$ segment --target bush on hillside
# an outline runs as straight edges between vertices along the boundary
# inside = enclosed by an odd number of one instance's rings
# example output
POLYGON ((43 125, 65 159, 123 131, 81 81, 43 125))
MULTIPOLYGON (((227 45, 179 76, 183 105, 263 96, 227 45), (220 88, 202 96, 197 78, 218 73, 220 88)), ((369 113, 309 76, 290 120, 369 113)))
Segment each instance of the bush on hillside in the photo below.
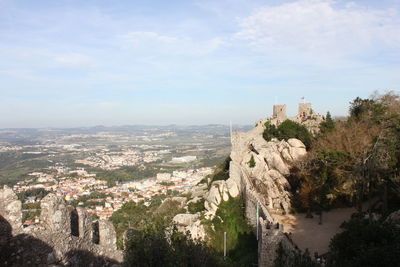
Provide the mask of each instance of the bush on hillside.
POLYGON ((348 222, 343 224, 344 231, 336 235, 331 241, 329 258, 328 262, 328 266, 336 267, 365 266, 363 267, 384 266, 398 266, 398 261, 400 258, 400 229, 395 225, 384 222, 365 219, 363 215, 359 215, 354 217, 348 222))
POLYGON ((290 120, 286 120, 277 127, 269 122, 265 122, 265 129, 263 133, 263 137, 266 141, 270 141, 272 138, 276 138, 279 140, 287 140, 291 138, 295 138, 301 140, 307 148, 311 147, 312 140, 312 136, 305 126, 290 120))
POLYGON ((196 212, 200 212, 204 210, 205 210, 205 209, 204 205, 205 201, 203 198, 202 200, 198 201, 194 203, 194 202, 189 203, 188 206, 188 211, 193 214, 198 213, 196 212))
POLYGON ((225 160, 215 167, 214 172, 209 176, 207 176, 207 178, 211 178, 211 180, 209 183, 210 186, 213 181, 222 180, 227 180, 229 177, 229 169, 231 160, 232 159, 228 156, 225 160))
POLYGON ((183 234, 174 229, 172 231, 167 237, 163 230, 155 230, 151 228, 148 228, 141 231, 137 231, 130 236, 125 249, 123 266, 129 267, 136 266, 156 267, 160 266, 173 267, 200 266, 230 266, 233 264, 228 260, 224 261, 223 257, 219 255, 211 248, 207 246, 204 242, 192 240, 188 234, 183 234))
POLYGON ((209 239, 209 243, 217 252, 222 253, 224 248, 224 232, 226 232, 227 240, 227 251, 228 255, 236 264, 236 266, 250 266, 255 263, 257 263, 257 241, 252 231, 252 227, 248 223, 247 219, 243 211, 243 204, 241 199, 231 198, 227 201, 225 201, 220 204, 213 220, 205 222, 208 227, 206 227, 207 235, 209 239))
POLYGON ((322 266, 314 261, 313 261, 307 250, 305 252, 295 251, 286 251, 283 246, 281 242, 276 252, 276 257, 273 264, 274 267, 317 267, 322 266))

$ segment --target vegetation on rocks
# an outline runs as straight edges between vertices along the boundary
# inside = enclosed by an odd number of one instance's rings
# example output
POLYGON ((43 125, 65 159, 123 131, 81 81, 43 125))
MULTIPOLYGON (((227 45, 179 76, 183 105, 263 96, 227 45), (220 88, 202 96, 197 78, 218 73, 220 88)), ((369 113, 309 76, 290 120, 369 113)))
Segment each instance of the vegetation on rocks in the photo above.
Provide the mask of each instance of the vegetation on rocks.
POLYGON ((256 165, 254 158, 254 156, 252 155, 248 163, 248 164, 250 168, 254 168, 256 165))
POLYGON ((257 243, 256 238, 252 232, 252 228, 248 223, 243 211, 243 204, 241 199, 231 198, 227 201, 223 201, 219 206, 215 216, 212 220, 207 222, 207 231, 208 241, 212 248, 214 248, 218 253, 223 253, 224 247, 224 232, 226 232, 227 242, 227 255, 239 266, 250 266, 255 263, 257 263, 257 243))
POLYGON ((138 231, 142 231, 148 228, 157 229, 164 229, 171 225, 172 219, 176 214, 185 212, 185 210, 181 208, 179 202, 168 199, 162 202, 166 197, 165 195, 153 197, 148 207, 143 201, 136 203, 132 201, 125 203, 122 208, 112 214, 110 220, 114 225, 117 235, 117 244, 119 248, 123 247, 122 241, 124 232, 129 229, 133 229, 138 231))
POLYGON ((200 266, 232 266, 230 261, 226 260, 203 242, 191 239, 188 234, 184 234, 179 232, 175 229, 167 236, 164 231, 160 231, 159 229, 147 228, 146 229, 133 233, 130 237, 126 247, 124 261, 124 266, 156 267, 160 266, 173 267, 200 266))
POLYGON ((269 122, 265 122, 265 129, 263 133, 263 137, 266 141, 270 141, 272 138, 276 138, 279 140, 287 140, 291 138, 295 138, 301 140, 307 148, 311 147, 312 140, 312 136, 305 126, 290 120, 285 120, 277 127, 269 122))
POLYGON ((205 200, 203 199, 201 200, 200 200, 196 202, 192 202, 188 204, 188 211, 193 214, 197 213, 198 212, 204 211, 205 208, 204 205, 205 200))
POLYGON ((225 160, 216 166, 213 173, 210 175, 206 177, 206 179, 210 179, 209 184, 210 186, 212 182, 220 180, 227 180, 229 177, 229 168, 231 160, 232 159, 228 156, 225 160))

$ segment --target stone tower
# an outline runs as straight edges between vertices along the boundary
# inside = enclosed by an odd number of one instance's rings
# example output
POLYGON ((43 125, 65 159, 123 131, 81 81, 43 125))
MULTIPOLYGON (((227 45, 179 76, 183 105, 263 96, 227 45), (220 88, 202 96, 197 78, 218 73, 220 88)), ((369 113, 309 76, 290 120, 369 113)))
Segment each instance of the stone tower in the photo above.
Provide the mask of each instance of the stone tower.
POLYGON ((298 112, 298 116, 303 117, 303 116, 306 117, 312 115, 312 110, 311 103, 299 103, 298 112))
POLYGON ((274 105, 273 108, 273 116, 274 120, 275 118, 282 121, 286 120, 287 116, 286 115, 286 106, 285 104, 283 105, 274 105))

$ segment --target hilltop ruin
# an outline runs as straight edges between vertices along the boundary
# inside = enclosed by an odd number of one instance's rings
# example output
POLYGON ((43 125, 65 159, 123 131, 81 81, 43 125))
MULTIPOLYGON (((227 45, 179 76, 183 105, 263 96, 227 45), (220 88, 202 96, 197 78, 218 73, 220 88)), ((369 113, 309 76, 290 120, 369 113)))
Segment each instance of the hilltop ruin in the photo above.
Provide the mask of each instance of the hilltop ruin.
POLYGON ((288 117, 286 113, 286 104, 278 105, 273 105, 273 112, 272 117, 260 121, 258 122, 263 124, 267 121, 276 126, 286 120, 290 120, 298 123, 303 125, 314 135, 319 132, 319 126, 321 122, 326 121, 324 116, 314 112, 312 108, 312 103, 298 103, 298 112, 296 116, 292 117, 288 117))
POLYGON ((91 217, 85 209, 68 207, 64 199, 53 194, 49 194, 42 199, 40 221, 38 225, 23 227, 21 220, 22 216, 21 202, 10 188, 5 187, 0 190, 0 246, 1 250, 0 261, 0 266, 48 266, 52 265, 73 266, 119 266, 123 258, 122 251, 117 250, 115 229, 111 222, 104 220, 92 222, 91 217))

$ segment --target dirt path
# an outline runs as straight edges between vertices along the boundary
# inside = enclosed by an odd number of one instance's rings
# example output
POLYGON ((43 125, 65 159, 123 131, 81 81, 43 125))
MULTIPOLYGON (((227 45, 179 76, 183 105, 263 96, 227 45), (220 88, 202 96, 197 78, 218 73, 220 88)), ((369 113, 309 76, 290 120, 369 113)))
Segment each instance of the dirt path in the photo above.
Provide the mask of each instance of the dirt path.
POLYGON ((329 244, 332 237, 337 233, 341 232, 343 230, 339 227, 343 222, 350 219, 352 213, 357 211, 353 208, 343 208, 339 209, 334 209, 328 212, 323 213, 322 225, 319 225, 319 216, 315 214, 313 219, 305 218, 306 214, 284 215, 273 215, 280 223, 284 225, 284 232, 291 233, 292 238, 295 243, 300 249, 304 250, 308 248, 312 257, 316 251, 320 254, 328 253, 329 244))

